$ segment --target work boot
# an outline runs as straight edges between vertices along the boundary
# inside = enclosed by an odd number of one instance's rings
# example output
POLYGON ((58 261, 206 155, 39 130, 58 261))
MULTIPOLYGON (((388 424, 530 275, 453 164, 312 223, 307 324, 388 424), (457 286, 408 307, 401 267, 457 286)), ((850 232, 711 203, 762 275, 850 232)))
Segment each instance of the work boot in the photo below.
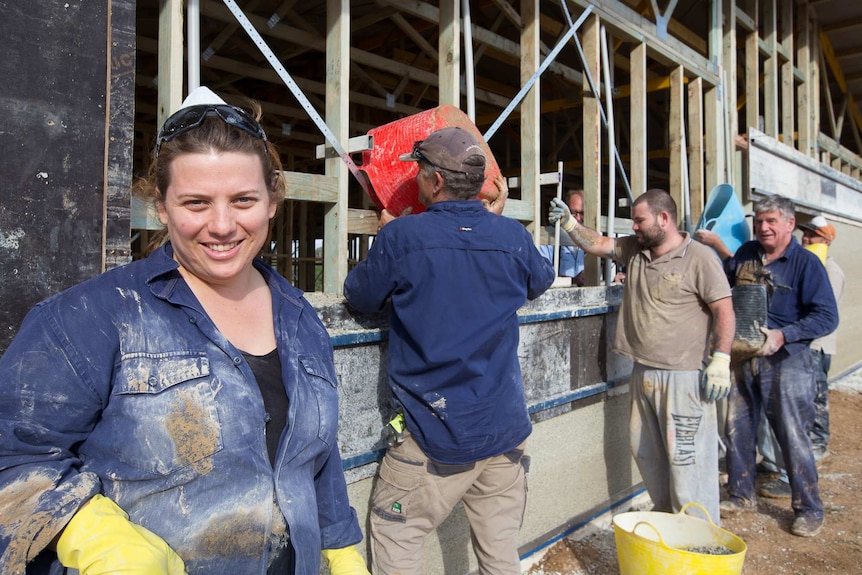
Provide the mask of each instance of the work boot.
POLYGON ((820 532, 824 521, 815 517, 802 515, 795 518, 791 527, 791 534, 802 537, 814 537, 820 532))
POLYGON ((793 495, 789 484, 779 480, 774 480, 765 482, 760 487, 758 492, 760 496, 773 499, 789 499, 793 495))
POLYGON ((770 474, 779 473, 780 469, 773 463, 765 460, 762 460, 756 464, 756 472, 759 474, 770 474))
POLYGON ((721 517, 729 517, 734 516, 740 512, 754 510, 756 506, 754 502, 744 502, 743 500, 733 497, 727 499, 720 502, 720 513, 721 517))

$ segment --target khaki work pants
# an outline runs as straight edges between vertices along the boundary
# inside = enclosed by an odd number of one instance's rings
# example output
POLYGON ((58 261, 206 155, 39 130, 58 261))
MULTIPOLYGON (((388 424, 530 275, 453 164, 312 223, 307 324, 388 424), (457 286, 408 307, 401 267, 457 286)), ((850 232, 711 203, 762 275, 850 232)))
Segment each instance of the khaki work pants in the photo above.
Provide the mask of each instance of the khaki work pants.
POLYGON ((423 575, 424 542, 427 535, 444 521, 458 502, 462 501, 471 530, 473 547, 479 563, 479 573, 483 575, 517 575, 521 574, 518 550, 518 537, 526 504, 526 464, 528 459, 524 454, 526 442, 511 452, 467 465, 443 465, 429 460, 408 433, 404 442, 389 448, 382 462, 372 497, 370 529, 372 548, 372 572, 376 575, 423 575))

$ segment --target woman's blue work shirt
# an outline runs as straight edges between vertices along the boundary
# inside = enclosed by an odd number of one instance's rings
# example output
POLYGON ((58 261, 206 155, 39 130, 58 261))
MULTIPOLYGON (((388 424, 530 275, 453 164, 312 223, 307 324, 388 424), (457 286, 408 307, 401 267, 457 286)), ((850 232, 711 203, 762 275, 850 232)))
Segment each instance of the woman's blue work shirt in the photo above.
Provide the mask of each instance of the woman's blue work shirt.
POLYGON ((0 362, 0 554, 0 573, 20 572, 62 529, 84 500, 100 492, 117 502, 135 522, 159 535, 183 558, 189 573, 265 574, 270 551, 286 521, 295 555, 295 574, 318 575, 321 548, 340 548, 360 542, 362 536, 354 510, 350 507, 336 439, 338 411, 337 383, 329 337, 311 305, 288 282, 259 260, 253 263, 271 288, 276 336, 289 405, 288 422, 279 445, 275 469, 270 465, 265 438, 266 411, 256 381, 241 352, 220 334, 179 274, 169 244, 145 259, 107 272, 36 305, 0 362))

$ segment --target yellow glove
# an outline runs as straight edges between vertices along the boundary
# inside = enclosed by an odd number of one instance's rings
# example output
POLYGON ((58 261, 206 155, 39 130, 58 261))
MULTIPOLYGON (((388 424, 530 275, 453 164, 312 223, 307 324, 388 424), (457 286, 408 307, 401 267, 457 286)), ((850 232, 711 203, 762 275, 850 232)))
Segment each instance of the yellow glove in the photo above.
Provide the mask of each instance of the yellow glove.
POLYGON ((730 379, 730 358, 729 354, 723 352, 715 351, 709 364, 704 371, 702 378, 702 387, 704 388, 708 400, 718 400, 727 397, 730 391, 731 382, 730 379))
POLYGON ((186 575, 183 560, 159 537, 143 527, 130 522, 127 514, 109 498, 97 494, 74 515, 57 541, 57 552, 59 560, 65 567, 78 569, 81 575, 121 574, 126 575, 186 575))
POLYGON ((335 549, 326 549, 322 550, 322 554, 327 561, 331 575, 370 575, 366 565, 365 561, 353 545, 345 548, 335 549))

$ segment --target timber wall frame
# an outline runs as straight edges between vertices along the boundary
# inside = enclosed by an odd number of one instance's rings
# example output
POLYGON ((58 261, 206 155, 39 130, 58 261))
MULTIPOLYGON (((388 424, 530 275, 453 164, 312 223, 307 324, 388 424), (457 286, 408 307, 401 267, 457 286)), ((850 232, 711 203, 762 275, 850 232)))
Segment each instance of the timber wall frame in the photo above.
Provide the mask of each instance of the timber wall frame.
MULTIPOLYGON (((510 121, 520 139, 519 155, 505 166, 519 178, 520 198, 510 200, 504 214, 523 221, 540 242, 543 206, 539 175, 560 160, 567 174, 577 174, 586 192, 586 225, 600 230, 608 213, 608 155, 602 109, 603 77, 610 77, 614 95, 616 143, 635 197, 649 187, 667 187, 685 215, 684 227, 698 220, 709 191, 720 183, 732 183, 744 201, 750 200, 745 172, 748 128, 754 128, 807 156, 857 180, 862 169, 862 118, 849 93, 827 38, 819 28, 811 2, 786 0, 710 0, 699 4, 707 7, 707 33, 699 35, 674 17, 681 9, 675 0, 660 13, 656 2, 565 0, 573 19, 588 8, 592 11, 576 34, 582 51, 582 69, 554 62, 548 72, 583 96, 576 104, 542 100, 542 82, 535 82, 510 121), (576 138, 577 155, 551 157, 542 146, 543 117, 564 106, 581 108, 581 122, 565 137, 576 138), (611 70, 601 68, 603 36, 607 41, 611 70), (600 93, 592 94, 583 70, 589 70, 600 93), (664 108, 657 113, 654 94, 663 93, 664 108), (830 86, 837 82, 842 93, 830 94, 830 86), (848 132, 856 146, 846 146, 848 132)), ((323 174, 288 171, 290 198, 286 213, 308 209, 306 202, 323 203, 323 292, 339 293, 350 261, 363 256, 368 240, 356 247, 350 240, 376 234, 377 216, 366 199, 356 206, 349 203, 350 174, 340 158, 328 158, 323 174)), ((347 0, 326 0, 327 19, 324 51, 326 71, 324 116, 329 128, 344 146, 356 135, 350 117, 351 99, 360 97, 349 89, 352 64, 374 58, 350 45, 351 3, 347 0)), ((426 79, 437 87, 438 103, 463 107, 461 2, 454 0, 433 3, 379 1, 380 7, 397 8, 398 16, 422 20, 439 27, 437 78, 426 79)), ((559 2, 493 0, 502 16, 518 23, 521 33, 517 44, 473 24, 471 36, 476 46, 504 51, 519 59, 521 86, 536 72, 549 50, 539 31, 562 35, 567 23, 548 19, 548 7, 559 2)), ((158 52, 158 123, 182 101, 184 73, 183 9, 181 0, 161 0, 158 52)), ((275 238, 278 243, 300 238, 304 258, 315 261, 313 242, 280 224, 275 238)), ((230 22, 219 2, 204 0, 201 7, 206 15, 230 22)), ((601 271, 593 258, 588 258, 587 276, 590 286, 601 283, 601 271)), ((476 96, 503 109, 508 100, 488 92, 476 96)), ((620 178, 616 178, 613 204, 625 199, 620 178)), ((279 27, 259 30, 264 37, 279 34, 279 27)))

